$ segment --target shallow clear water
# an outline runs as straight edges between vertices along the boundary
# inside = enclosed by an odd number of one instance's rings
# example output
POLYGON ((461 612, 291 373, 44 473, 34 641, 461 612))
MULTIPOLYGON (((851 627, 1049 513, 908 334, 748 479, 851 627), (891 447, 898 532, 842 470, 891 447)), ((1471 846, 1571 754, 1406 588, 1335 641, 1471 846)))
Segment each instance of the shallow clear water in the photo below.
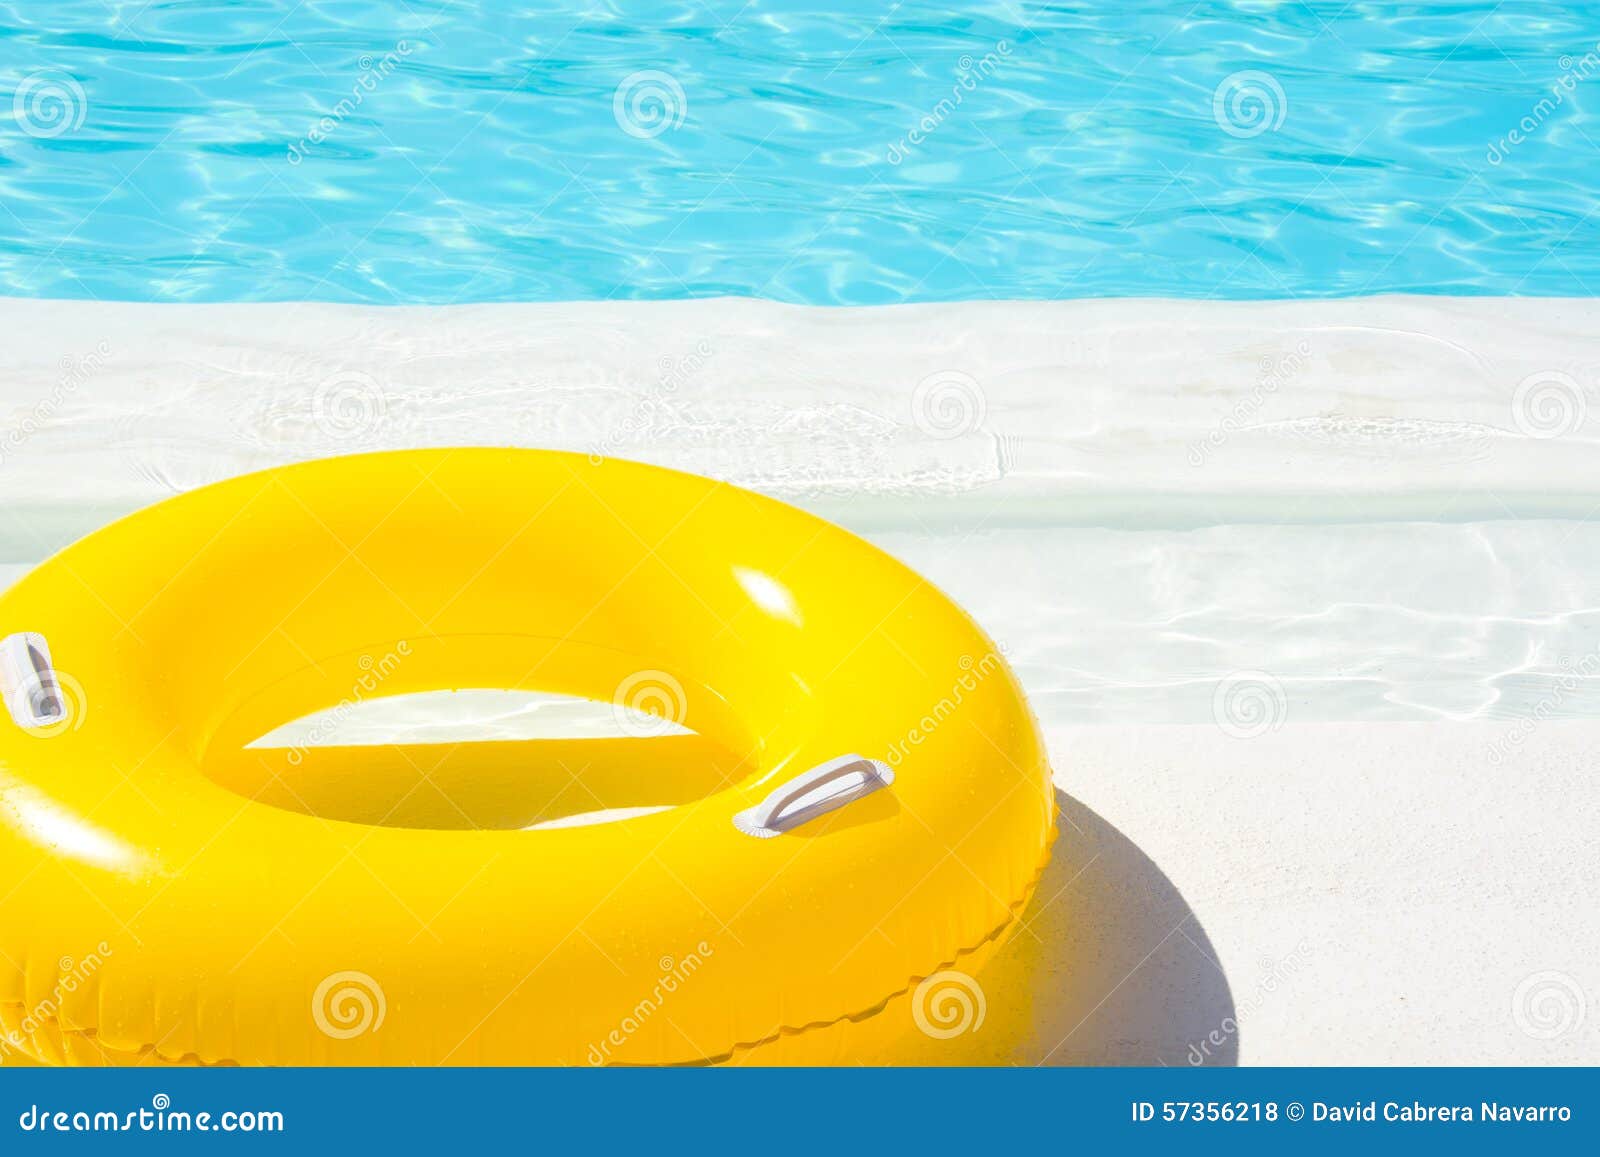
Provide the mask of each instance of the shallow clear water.
MULTIPOLYGON (((1041 722, 1049 729, 1084 724, 1237 723, 1241 728, 1330 721, 1524 720, 1595 718, 1600 708, 1600 524, 1574 520, 1508 520, 1473 523, 1238 524, 1191 529, 1117 529, 1056 525, 974 532, 874 531, 869 536, 956 599, 997 642, 1016 671, 1041 722)), ((520 738, 617 733, 616 708, 482 693, 438 696, 341 716, 320 742, 457 742, 473 737, 520 738)), ((0 565, 0 590, 29 568, 0 565)))
POLYGON ((1037 713, 1047 725, 1234 722, 1244 729, 1292 722, 1592 718, 1600 714, 1600 529, 1586 520, 1508 520, 1492 522, 1219 525, 1188 530, 1058 527, 957 534, 890 533, 876 540, 941 585, 982 622, 1013 663, 1037 713))
POLYGON ((1345 302, 981 304, 878 310, 799 309, 744 302, 429 309, 143 306, 11 301, 2 310, 13 326, 0 352, 0 396, 14 407, 0 427, 0 560, 18 570, 119 514, 214 480, 309 457, 412 446, 519 445, 637 458, 722 479, 808 507, 869 536, 950 593, 1003 644, 1046 725, 1208 721, 1221 683, 1242 672, 1265 672, 1268 698, 1289 721, 1600 716, 1600 402, 1600 306, 1586 301, 1425 299, 1345 302), (927 382, 947 390, 953 408, 931 404, 927 382))
POLYGON ((1593 179, 1600 128, 1600 16, 1591 5, 1546 4, 1039 4, 658 3, 563 4, 167 2, 64 1, 0 4, 0 294, 152 300, 484 301, 751 295, 812 304, 1117 295, 1296 297, 1383 292, 1592 295, 1600 284, 1600 225, 1593 179))

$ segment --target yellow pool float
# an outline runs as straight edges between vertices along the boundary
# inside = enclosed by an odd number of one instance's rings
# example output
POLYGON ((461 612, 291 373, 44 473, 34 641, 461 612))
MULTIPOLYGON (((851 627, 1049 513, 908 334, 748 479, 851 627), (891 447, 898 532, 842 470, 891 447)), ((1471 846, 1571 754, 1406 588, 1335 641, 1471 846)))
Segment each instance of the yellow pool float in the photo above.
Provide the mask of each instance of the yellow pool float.
POLYGON ((454 449, 360 455, 271 469, 177 496, 98 531, 39 566, 0 598, 8 719, 0 724, 0 1050, 45 1063, 436 1064, 622 1064, 870 1059, 904 1032, 940 1033, 939 1013, 913 999, 935 973, 970 977, 1013 925, 1042 868, 1054 828, 1050 774, 1032 715, 995 645, 949 600, 906 567, 841 529, 780 503, 709 479, 616 460, 528 450, 454 449), (624 705, 622 737, 356 747, 250 745, 286 722, 382 696, 465 688, 542 690, 624 705))

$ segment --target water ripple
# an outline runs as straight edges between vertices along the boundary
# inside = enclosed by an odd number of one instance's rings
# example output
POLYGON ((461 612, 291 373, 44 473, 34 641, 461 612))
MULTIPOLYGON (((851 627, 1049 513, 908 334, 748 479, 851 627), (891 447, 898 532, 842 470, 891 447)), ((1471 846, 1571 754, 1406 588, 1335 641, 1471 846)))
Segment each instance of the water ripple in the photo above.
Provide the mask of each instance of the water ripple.
POLYGON ((162 3, 131 6, 69 0, 43 8, 0 1, 0 294, 154 300, 462 301, 753 296, 823 304, 1118 295, 1243 298, 1336 296, 1380 292, 1594 295, 1600 285, 1600 223, 1592 174, 1600 131, 1600 32, 1587 5, 1534 3, 1398 6, 1330 0, 1291 5, 1133 3, 900 5, 885 15, 832 1, 573 6, 553 3, 162 3))

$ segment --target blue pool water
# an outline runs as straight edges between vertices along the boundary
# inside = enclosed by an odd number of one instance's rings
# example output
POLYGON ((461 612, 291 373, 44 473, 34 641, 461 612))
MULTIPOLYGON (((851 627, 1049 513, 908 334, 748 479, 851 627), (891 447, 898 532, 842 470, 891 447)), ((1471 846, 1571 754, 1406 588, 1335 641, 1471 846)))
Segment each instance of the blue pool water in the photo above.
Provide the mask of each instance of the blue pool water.
POLYGON ((686 3, 242 2, 59 0, 0 6, 0 295, 188 301, 319 299, 384 303, 680 297, 740 294, 811 303, 1146 295, 1240 298, 1326 296, 1384 292, 1593 295, 1599 288, 1600 7, 1543 3, 944 3, 686 3))

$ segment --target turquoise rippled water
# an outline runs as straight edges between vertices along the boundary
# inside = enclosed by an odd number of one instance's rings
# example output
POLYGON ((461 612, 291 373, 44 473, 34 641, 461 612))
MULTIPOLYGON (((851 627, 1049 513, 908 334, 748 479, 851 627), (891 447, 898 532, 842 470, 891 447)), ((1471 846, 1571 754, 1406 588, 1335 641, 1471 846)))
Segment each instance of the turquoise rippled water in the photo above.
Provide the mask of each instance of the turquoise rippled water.
POLYGON ((1144 295, 1235 298, 1333 296, 1379 292, 1592 295, 1600 285, 1600 233, 1594 177, 1600 133, 1600 8, 1546 3, 1022 4, 668 3, 303 2, 0 3, 0 293, 44 297, 201 301, 319 299, 386 303, 680 297, 739 294, 813 303, 1144 295))

